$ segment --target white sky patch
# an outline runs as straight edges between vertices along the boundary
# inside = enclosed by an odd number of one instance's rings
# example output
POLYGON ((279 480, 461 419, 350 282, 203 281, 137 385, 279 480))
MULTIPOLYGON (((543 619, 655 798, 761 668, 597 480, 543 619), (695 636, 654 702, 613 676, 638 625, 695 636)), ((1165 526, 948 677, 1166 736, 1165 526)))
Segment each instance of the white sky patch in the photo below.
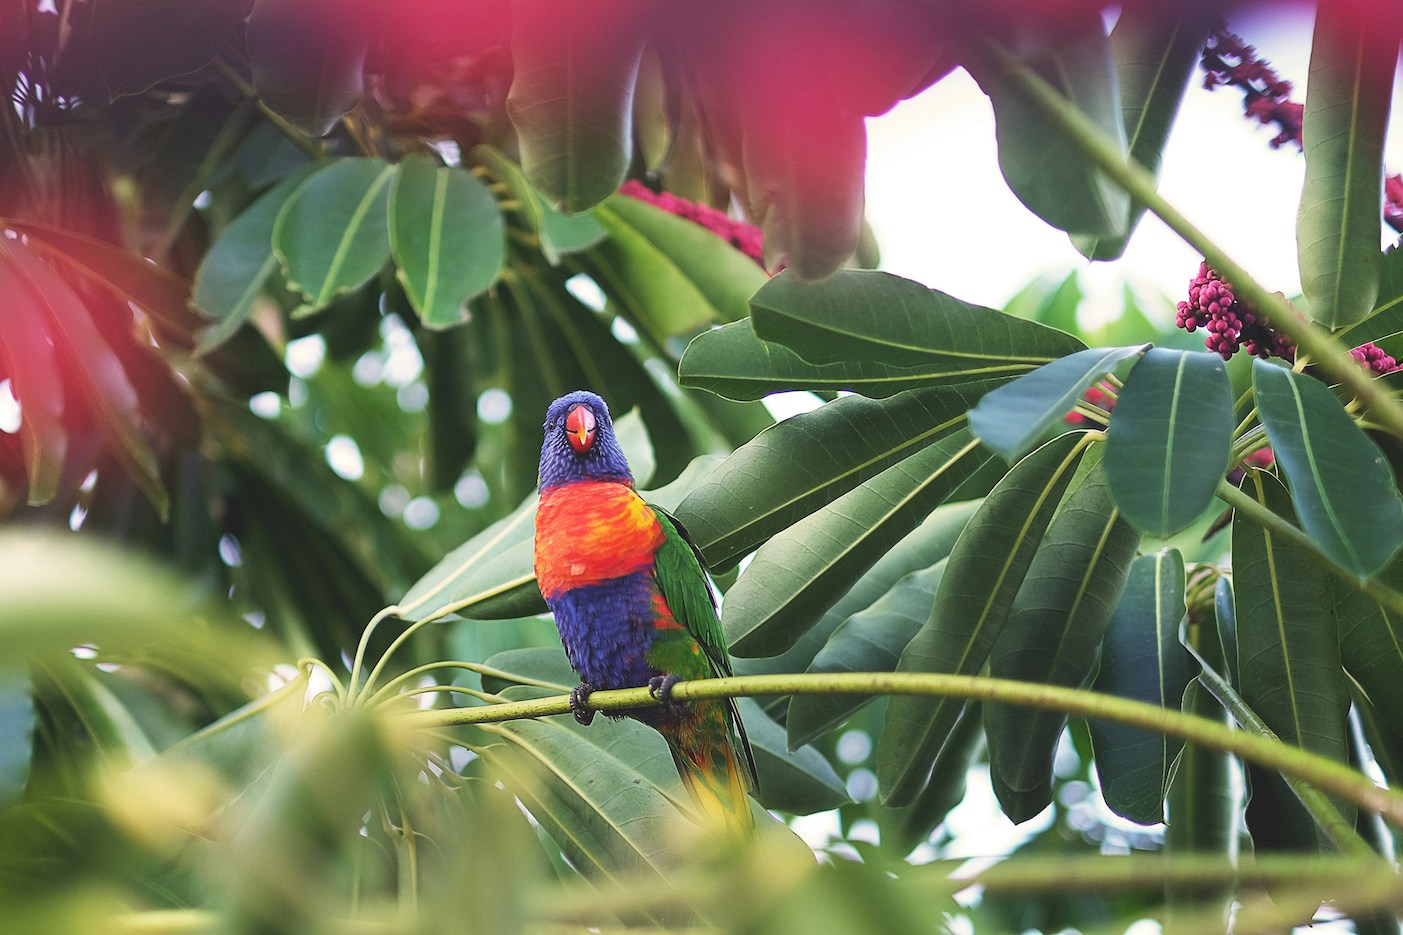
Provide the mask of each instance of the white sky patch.
POLYGON ((584 305, 596 311, 602 311, 606 303, 606 297, 604 292, 594 279, 583 273, 579 273, 569 278, 565 284, 567 291, 584 305))
POLYGON ((480 395, 477 402, 478 416, 483 422, 494 425, 503 423, 510 417, 512 410, 512 401, 510 395, 505 391, 499 388, 489 388, 480 395))
POLYGON ((314 334, 288 342, 283 356, 289 371, 299 378, 305 379, 314 375, 322 365, 326 354, 326 344, 321 335, 314 334))
POLYGON ((0 432, 11 434, 19 431, 21 416, 20 406, 13 393, 11 380, 7 378, 0 381, 0 432))
POLYGON ((327 463, 337 475, 347 480, 355 481, 364 477, 364 460, 358 445, 354 439, 344 434, 335 434, 327 443, 325 453, 327 463))
POLYGON ((249 409, 256 415, 265 419, 275 419, 279 414, 282 402, 281 398, 277 393, 270 391, 265 391, 254 395, 249 401, 249 409))
POLYGON ((412 529, 421 530, 430 528, 438 522, 440 515, 440 510, 436 503, 428 497, 420 496, 412 499, 406 504, 403 513, 403 522, 412 529))
POLYGON ((480 508, 486 504, 489 498, 490 492, 485 480, 477 470, 469 470, 462 475, 454 486, 454 496, 456 501, 465 508, 472 509, 480 508))

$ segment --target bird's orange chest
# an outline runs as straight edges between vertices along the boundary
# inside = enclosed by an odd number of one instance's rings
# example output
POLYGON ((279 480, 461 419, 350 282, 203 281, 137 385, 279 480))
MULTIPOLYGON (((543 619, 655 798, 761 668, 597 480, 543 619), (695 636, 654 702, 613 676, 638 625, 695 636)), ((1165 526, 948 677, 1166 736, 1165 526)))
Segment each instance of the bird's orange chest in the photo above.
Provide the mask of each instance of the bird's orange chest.
POLYGON ((631 487, 613 482, 587 481, 551 488, 542 494, 536 517, 534 561, 539 587, 548 599, 568 589, 621 577, 650 567, 664 534, 653 512, 631 487))

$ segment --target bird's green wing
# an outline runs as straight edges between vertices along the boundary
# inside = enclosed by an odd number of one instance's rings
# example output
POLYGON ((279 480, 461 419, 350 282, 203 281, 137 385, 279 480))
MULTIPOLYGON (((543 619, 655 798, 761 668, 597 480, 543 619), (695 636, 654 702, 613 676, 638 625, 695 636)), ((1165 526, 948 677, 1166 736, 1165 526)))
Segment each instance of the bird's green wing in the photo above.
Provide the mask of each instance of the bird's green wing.
POLYGON ((733 675, 725 639, 700 553, 679 521, 661 508, 650 504, 664 533, 664 540, 656 555, 656 576, 668 606, 676 618, 699 643, 709 660, 715 676, 720 677, 733 675))

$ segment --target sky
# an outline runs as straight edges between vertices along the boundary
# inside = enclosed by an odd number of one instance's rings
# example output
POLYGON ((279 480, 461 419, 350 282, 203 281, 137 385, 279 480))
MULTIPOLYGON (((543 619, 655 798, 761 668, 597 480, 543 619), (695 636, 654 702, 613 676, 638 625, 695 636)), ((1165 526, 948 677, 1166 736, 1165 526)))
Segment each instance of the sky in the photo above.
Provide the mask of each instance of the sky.
MULTIPOLYGON (((1153 216, 1145 216, 1121 262, 1090 264, 1073 249, 1066 236, 1032 215, 1009 191, 998 170, 992 110, 986 97, 963 71, 958 71, 919 96, 868 122, 867 212, 882 251, 882 268, 975 303, 999 308, 1035 276, 1080 270, 1088 297, 1081 314, 1094 319, 1119 304, 1121 284, 1129 279, 1146 298, 1153 289, 1172 299, 1162 317, 1172 321, 1172 302, 1184 296, 1202 258, 1153 216)), ((1195 72, 1163 159, 1159 190, 1266 286, 1290 295, 1299 291, 1294 222, 1304 171, 1304 159, 1293 143, 1273 151, 1267 143, 1277 131, 1242 116, 1242 93, 1235 88, 1203 89, 1201 69, 1195 72)), ((1229 26, 1294 85, 1293 100, 1305 100, 1313 12, 1309 6, 1278 6, 1246 11, 1229 19, 1229 26)), ((1386 162, 1392 171, 1403 171, 1403 132, 1391 129, 1386 162)))

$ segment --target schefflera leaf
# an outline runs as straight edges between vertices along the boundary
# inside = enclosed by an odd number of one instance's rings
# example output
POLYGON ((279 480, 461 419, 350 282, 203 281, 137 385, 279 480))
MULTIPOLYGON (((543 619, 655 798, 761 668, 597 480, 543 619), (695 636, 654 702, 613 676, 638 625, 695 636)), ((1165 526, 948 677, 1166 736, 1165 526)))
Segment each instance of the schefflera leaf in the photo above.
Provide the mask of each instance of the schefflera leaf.
MULTIPOLYGON (((1281 740, 1342 762, 1347 762, 1347 717, 1350 701, 1340 657, 1339 643, 1325 572, 1308 553, 1239 514, 1234 516, 1232 528, 1236 633, 1241 696, 1281 740)), ((1247 824, 1258 850, 1298 850, 1328 846, 1326 838, 1277 773, 1250 768, 1251 798, 1247 811, 1247 824)), ((1280 517, 1292 521, 1291 502, 1282 484, 1271 474, 1253 470, 1243 478, 1242 489, 1280 517)))
POLYGON ((1403 505, 1387 460, 1377 444, 1365 434, 1321 381, 1257 359, 1253 366, 1253 385, 1257 408, 1274 453, 1291 486, 1292 499, 1303 528, 1332 561, 1361 579, 1379 571, 1403 543, 1403 505))
POLYGON ((1361 321, 1373 308, 1380 280, 1379 254, 1383 151, 1398 53, 1400 19, 1386 4, 1363 3, 1320 6, 1313 36, 1302 136, 1306 171, 1297 220, 1297 238, 1302 287, 1311 316, 1331 329, 1361 321))
POLYGON ((1092 348, 1069 354, 986 394, 970 413, 971 428, 982 441, 1010 461, 1020 457, 1073 408, 1081 395, 1122 361, 1145 353, 1151 345, 1092 348))
MULTIPOLYGON (((1103 634, 1120 599, 1140 536, 1120 515, 1110 495, 1104 471, 1097 464, 1068 496, 1045 534, 989 657, 990 676, 1078 688, 1091 677, 1099 657, 1103 634)), ((1068 720, 1066 714, 991 702, 983 706, 992 784, 1005 814, 1015 822, 1024 822, 1040 813, 1053 799, 1053 758, 1058 740, 1068 720)))
POLYGON ((446 328, 465 320, 467 300, 487 290, 499 275, 506 257, 504 225, 497 203, 490 191, 469 172, 453 167, 437 166, 425 156, 414 155, 399 163, 388 199, 390 247, 398 268, 397 276, 415 310, 428 328, 446 328))
POLYGON ((1107 433, 1105 468, 1112 494, 1126 519, 1147 535, 1166 537, 1185 528, 1207 509, 1228 466, 1234 422, 1232 393, 1223 361, 1215 354, 1158 348, 1150 350, 1131 371, 1120 394, 1107 433))
MULTIPOLYGON (((1179 641, 1180 625, 1185 615, 1183 558, 1177 550, 1170 549, 1137 558, 1131 565, 1125 589, 1107 627, 1094 690, 1178 710, 1185 690, 1195 673, 1194 661, 1179 641)), ((1102 795, 1114 813, 1143 825, 1161 822, 1174 760, 1183 742, 1151 731, 1092 719, 1089 724, 1102 795)))
MULTIPOLYGON (((1018 463, 994 488, 966 527, 949 556, 930 617, 902 653, 897 671, 975 675, 983 666, 1003 626, 1041 540, 1085 450, 1084 439, 1070 433, 1048 443, 1018 463)), ((910 804, 926 784, 933 762, 966 704, 960 698, 900 696, 891 699, 877 750, 878 776, 884 803, 895 806, 910 804)))
MULTIPOLYGON (((1403 621, 1396 611, 1384 606, 1357 588, 1332 578, 1329 582, 1333 600, 1333 609, 1340 635, 1340 651, 1344 667, 1366 695, 1377 719, 1399 736, 1403 738, 1403 621)), ((1403 559, 1395 558, 1378 576, 1379 580, 1396 591, 1403 585, 1403 559)))

